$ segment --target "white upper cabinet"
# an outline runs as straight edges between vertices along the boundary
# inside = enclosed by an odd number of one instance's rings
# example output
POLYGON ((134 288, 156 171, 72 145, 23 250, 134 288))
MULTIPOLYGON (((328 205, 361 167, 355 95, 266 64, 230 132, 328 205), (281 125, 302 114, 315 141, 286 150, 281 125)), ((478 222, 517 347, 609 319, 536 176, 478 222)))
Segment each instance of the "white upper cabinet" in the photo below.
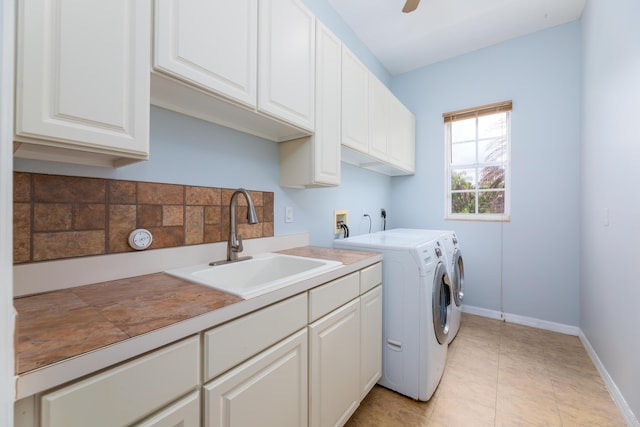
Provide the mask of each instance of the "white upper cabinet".
POLYGON ((151 104, 279 142, 311 135, 314 131, 315 59, 315 17, 297 0, 155 0, 155 12, 153 73, 151 77, 151 104))
POLYGON ((315 118, 315 17, 302 4, 299 0, 259 0, 259 83, 258 106, 259 110, 297 125, 306 130, 313 131, 315 118))
POLYGON ((354 55, 350 50, 343 46, 342 55, 342 144, 353 149, 363 153, 368 153, 369 141, 369 71, 354 55))
POLYGON ((317 22, 318 27, 317 34, 317 63, 316 88, 316 125, 314 153, 315 162, 314 167, 316 184, 320 182, 329 185, 338 185, 340 181, 340 148, 341 126, 341 41, 325 27, 317 22))
POLYGON ((18 2, 16 93, 16 143, 14 149, 16 157, 105 166, 117 166, 148 158, 149 149, 149 83, 151 4, 146 1, 114 0, 106 1, 92 0, 69 2, 58 0, 23 0, 18 2))
POLYGON ((155 10, 156 27, 154 49, 154 68, 167 74, 196 86, 219 93, 239 102, 252 107, 256 107, 257 81, 257 0, 216 1, 208 0, 157 0, 155 10))
POLYGON ((389 157, 389 128, 391 120, 389 116, 390 107, 389 102, 393 96, 383 84, 378 79, 371 77, 369 90, 370 112, 370 129, 369 154, 375 158, 384 161, 388 161, 389 157))
POLYGON ((409 173, 415 173, 415 116, 396 98, 392 96, 389 103, 389 116, 390 120, 389 133, 389 162, 409 173))
POLYGON ((363 66, 348 49, 343 46, 342 67, 342 146, 341 161, 391 176, 412 174, 415 170, 415 119, 412 113, 392 94, 390 90, 363 66))
POLYGON ((378 80, 371 76, 370 83, 370 133, 369 156, 385 163, 374 167, 380 172, 392 175, 399 175, 415 172, 415 119, 412 113, 378 80))
POLYGON ((341 41, 319 22, 316 22, 316 83, 315 132, 312 136, 280 143, 280 185, 284 187, 304 188, 340 185, 341 90, 341 41))

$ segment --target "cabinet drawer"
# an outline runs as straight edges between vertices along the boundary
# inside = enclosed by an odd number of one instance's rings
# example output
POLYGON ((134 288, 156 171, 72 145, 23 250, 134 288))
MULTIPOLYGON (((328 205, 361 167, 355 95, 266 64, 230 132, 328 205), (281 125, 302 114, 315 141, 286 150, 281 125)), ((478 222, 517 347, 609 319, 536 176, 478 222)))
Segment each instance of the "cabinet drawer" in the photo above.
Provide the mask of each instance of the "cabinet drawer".
POLYGON ((193 337, 170 346, 74 384, 42 396, 42 427, 72 427, 76 426, 109 427, 117 425, 127 425, 146 416, 196 387, 199 383, 199 337, 193 337))
POLYGON ((205 350, 205 382, 222 373, 307 325, 307 294, 303 293, 233 321, 209 331, 204 334, 205 350))
POLYGON ((195 391, 187 396, 146 420, 139 424, 135 424, 135 427, 200 427, 200 391, 195 391))
POLYGON ((355 272, 351 274, 335 280, 326 284, 313 289, 309 293, 309 323, 313 322, 333 310, 345 304, 355 298, 359 296, 359 273, 355 272))
POLYGON ((369 291, 382 282, 382 263, 379 262, 360 271, 360 293, 361 295, 369 291))

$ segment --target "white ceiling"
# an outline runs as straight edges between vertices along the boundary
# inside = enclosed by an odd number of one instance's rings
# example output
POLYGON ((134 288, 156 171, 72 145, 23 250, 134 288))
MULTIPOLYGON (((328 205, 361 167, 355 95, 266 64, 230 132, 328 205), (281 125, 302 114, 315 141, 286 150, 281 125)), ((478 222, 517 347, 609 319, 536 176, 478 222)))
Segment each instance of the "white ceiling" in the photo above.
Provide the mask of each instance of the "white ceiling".
POLYGON ((400 12, 406 0, 328 0, 331 5, 388 70, 393 75, 402 73, 530 33, 579 19, 586 0, 422 0, 415 11, 407 14, 400 12))

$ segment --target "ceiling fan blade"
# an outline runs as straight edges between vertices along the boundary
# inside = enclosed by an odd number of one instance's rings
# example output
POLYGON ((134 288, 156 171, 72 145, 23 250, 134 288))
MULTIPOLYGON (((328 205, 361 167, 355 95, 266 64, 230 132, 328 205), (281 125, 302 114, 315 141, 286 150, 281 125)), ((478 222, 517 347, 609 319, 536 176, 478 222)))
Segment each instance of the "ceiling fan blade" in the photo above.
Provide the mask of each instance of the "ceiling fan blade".
POLYGON ((402 10, 402 12, 407 13, 414 11, 417 8, 420 1, 421 0, 407 0, 402 10))

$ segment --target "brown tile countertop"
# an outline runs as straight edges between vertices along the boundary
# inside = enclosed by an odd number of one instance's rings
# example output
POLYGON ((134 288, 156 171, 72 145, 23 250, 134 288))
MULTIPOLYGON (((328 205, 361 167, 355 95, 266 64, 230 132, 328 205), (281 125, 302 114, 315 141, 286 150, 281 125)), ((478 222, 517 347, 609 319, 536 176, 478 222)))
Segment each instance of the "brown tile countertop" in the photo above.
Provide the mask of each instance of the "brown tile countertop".
MULTIPOLYGON (((18 314, 16 324, 16 374, 23 374, 36 369, 156 330, 211 311, 243 301, 240 297, 186 281, 161 273, 140 276, 66 289, 15 299, 14 305, 18 314)), ((357 263, 377 255, 372 253, 307 246, 281 251, 285 254, 341 261, 345 265, 357 263)))
POLYGON ((18 314, 16 324, 16 370, 19 374, 57 362, 107 345, 115 343, 242 300, 236 296, 160 273, 147 275, 62 290, 16 299, 14 305, 18 314))

